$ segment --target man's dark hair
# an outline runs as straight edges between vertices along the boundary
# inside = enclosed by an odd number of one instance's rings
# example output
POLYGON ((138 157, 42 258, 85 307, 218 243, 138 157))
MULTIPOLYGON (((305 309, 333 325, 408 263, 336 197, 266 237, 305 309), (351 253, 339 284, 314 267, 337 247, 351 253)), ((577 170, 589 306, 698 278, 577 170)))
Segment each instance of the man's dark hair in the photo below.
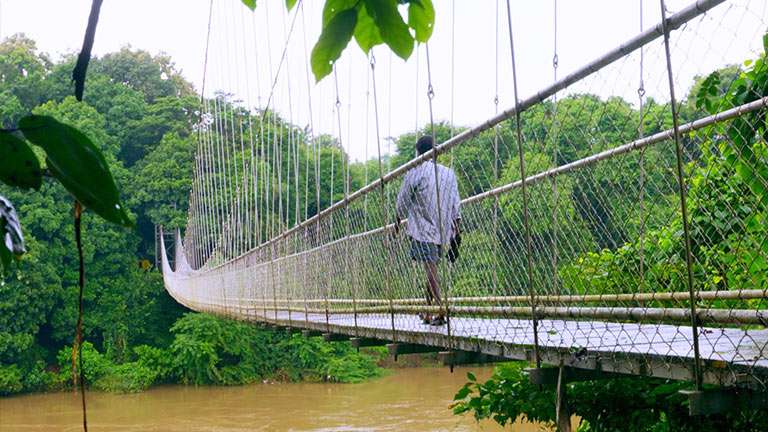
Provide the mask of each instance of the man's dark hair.
POLYGON ((433 137, 429 135, 425 135, 420 138, 417 142, 416 147, 418 154, 421 155, 427 152, 433 148, 434 143, 433 137))

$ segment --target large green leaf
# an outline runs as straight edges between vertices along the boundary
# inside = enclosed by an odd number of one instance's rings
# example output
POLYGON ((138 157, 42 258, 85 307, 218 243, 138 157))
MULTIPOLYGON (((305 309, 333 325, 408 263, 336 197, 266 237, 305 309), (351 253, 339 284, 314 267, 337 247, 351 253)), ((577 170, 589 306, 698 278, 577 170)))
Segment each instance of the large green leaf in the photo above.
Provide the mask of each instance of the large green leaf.
POLYGON ((425 43, 428 41, 432 34, 435 20, 435 11, 431 0, 421 0, 417 2, 414 1, 409 4, 408 11, 408 25, 415 30, 415 38, 418 42, 425 43))
POLYGON ((295 5, 297 1, 298 0, 286 0, 286 8, 290 11, 295 5))
POLYGON ((75 198, 86 207, 91 209, 106 220, 120 225, 129 226, 133 224, 120 202, 118 191, 108 165, 101 151, 92 143, 90 139, 77 129, 59 122, 52 117, 31 115, 20 120, 19 125, 25 136, 33 143, 43 148, 47 155, 47 164, 52 173, 75 198))
POLYGON ((409 28, 404 21, 398 10, 396 2, 389 0, 365 0, 365 5, 369 14, 378 28, 383 41, 390 47, 395 54, 407 61, 413 51, 414 41, 410 33, 409 28))
POLYGON ((328 26, 328 24, 335 16, 344 11, 355 8, 358 3, 358 0, 326 0, 323 10, 323 30, 328 26))
POLYGON ((252 10, 255 10, 256 6, 256 0, 241 0, 243 4, 252 10))
POLYGON ((333 67, 333 63, 338 59, 352 37, 357 19, 357 10, 353 8, 339 12, 333 16, 323 30, 311 53, 311 63, 313 72, 317 81, 331 73, 333 67))
POLYGON ((0 262, 3 268, 7 268, 11 261, 14 255, 18 257, 26 252, 23 237, 19 220, 14 207, 11 202, 2 196, 0 196, 0 262))
POLYGON ((359 8, 358 13, 357 24, 355 28, 354 35, 356 41, 362 50, 367 54, 371 48, 384 42, 378 29, 378 28, 371 17, 368 13, 364 4, 359 8))
POLYGON ((42 175, 39 160, 29 145, 23 140, 8 132, 0 132, 0 181, 12 186, 26 188, 39 189, 42 182, 42 175))

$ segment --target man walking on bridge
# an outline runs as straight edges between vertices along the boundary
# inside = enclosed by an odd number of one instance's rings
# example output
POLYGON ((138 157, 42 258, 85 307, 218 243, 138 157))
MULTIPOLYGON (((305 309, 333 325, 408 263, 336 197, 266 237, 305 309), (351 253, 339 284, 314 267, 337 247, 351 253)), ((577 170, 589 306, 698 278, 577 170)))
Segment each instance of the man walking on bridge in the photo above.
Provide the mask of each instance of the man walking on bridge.
MULTIPOLYGON (((396 208, 397 220, 395 232, 399 231, 400 219, 407 216, 407 231, 411 241, 410 254, 414 261, 423 263, 427 277, 426 294, 427 305, 442 306, 437 266, 444 250, 459 233, 460 211, 460 201, 456 176, 453 170, 440 164, 436 164, 430 159, 409 171, 405 177, 397 198, 396 208)), ((432 136, 422 136, 416 143, 417 154, 421 155, 433 149, 434 143, 432 136)), ((446 323, 442 310, 434 318, 429 314, 420 314, 423 323, 438 326, 446 323)))

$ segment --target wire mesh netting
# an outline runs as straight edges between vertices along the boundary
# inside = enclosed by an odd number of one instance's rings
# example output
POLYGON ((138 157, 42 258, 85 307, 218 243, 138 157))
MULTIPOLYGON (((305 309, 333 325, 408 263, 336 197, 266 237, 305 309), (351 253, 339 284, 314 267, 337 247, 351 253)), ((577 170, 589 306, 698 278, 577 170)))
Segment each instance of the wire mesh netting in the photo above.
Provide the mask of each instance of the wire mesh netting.
MULTIPOLYGON (((399 103, 388 99, 392 68, 370 58, 358 62, 366 69, 365 109, 343 108, 344 74, 312 87, 290 77, 291 65, 307 61, 306 45, 300 41, 304 5, 283 14, 284 40, 280 57, 260 66, 247 43, 258 18, 238 24, 237 13, 223 6, 212 14, 213 40, 221 49, 207 60, 212 94, 203 94, 195 180, 184 244, 176 243, 175 271, 164 262, 165 285, 175 298, 192 309, 332 333, 427 344, 556 364, 560 362, 618 372, 763 388, 768 369, 768 334, 765 309, 768 275, 766 228, 768 188, 766 22, 768 15, 764 1, 726 1, 672 2, 664 13, 669 19, 661 26, 662 11, 641 6, 641 15, 654 16, 654 26, 644 29, 612 51, 537 92, 501 113, 470 129, 446 121, 426 122, 397 139, 381 136, 384 124, 379 115, 399 103), (364 129, 365 158, 352 162, 352 128, 364 129), (432 134, 439 146, 413 160, 416 138, 432 134), (237 80, 252 69, 269 75, 256 91, 237 80), (431 221, 433 241, 420 244, 416 217, 431 221), (454 178, 461 199, 459 223, 449 209, 454 178), (462 240, 454 263, 445 255, 457 233, 462 240), (439 316, 447 317, 447 325, 429 325, 429 320, 439 316), (398 151, 380 151, 392 140, 398 151), (314 132, 327 124, 329 135, 314 132), (364 110, 362 123, 352 117, 364 110)), ((414 61, 417 80, 430 104, 437 90, 419 62, 431 61, 427 50, 414 61)), ((510 45, 496 15, 495 108, 498 112, 499 55, 510 45)), ((553 72, 559 73, 556 49, 553 72)))

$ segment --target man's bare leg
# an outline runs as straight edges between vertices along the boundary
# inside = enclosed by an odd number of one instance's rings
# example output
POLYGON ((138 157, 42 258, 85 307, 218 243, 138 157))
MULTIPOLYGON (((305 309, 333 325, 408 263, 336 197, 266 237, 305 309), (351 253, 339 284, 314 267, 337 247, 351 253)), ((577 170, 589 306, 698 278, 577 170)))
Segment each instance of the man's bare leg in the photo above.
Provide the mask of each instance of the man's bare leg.
MULTIPOLYGON (((427 276, 427 284, 428 298, 432 297, 430 304, 434 304, 438 306, 442 305, 439 287, 439 283, 436 263, 425 262, 425 268, 427 276)), ((437 315, 442 316, 442 311, 437 315)))
MULTIPOLYGON (((424 291, 426 303, 427 306, 431 306, 433 303, 433 297, 431 291, 429 287, 429 283, 427 280, 426 286, 425 293, 424 291)), ((430 312, 419 313, 419 316, 422 320, 423 323, 428 324, 432 321, 432 317, 430 312)))
MULTIPOLYGON (((424 266, 427 277, 424 294, 425 294, 426 305, 429 306, 433 305, 434 301, 434 297, 432 291, 430 283, 429 267, 429 263, 424 262, 424 266)), ((426 312, 420 315, 422 320, 425 324, 429 324, 432 320, 432 316, 431 312, 426 312)))

